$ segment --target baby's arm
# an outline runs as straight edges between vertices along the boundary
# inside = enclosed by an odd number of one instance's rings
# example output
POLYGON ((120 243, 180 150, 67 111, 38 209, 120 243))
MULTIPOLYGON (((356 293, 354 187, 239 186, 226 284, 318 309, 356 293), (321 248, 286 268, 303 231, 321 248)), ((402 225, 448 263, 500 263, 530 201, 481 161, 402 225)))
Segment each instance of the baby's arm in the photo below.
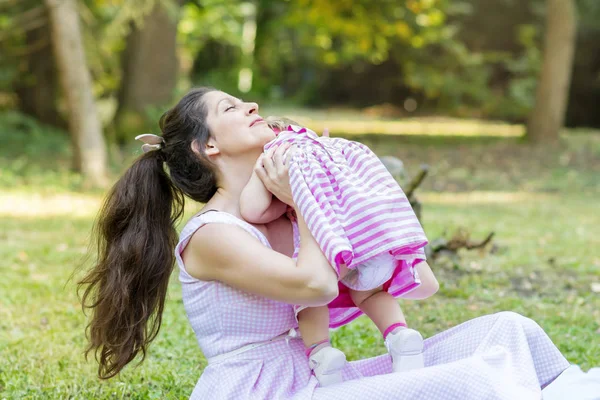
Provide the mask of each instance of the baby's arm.
POLYGON ((287 205, 276 198, 266 188, 256 173, 257 172, 253 172, 251 177, 241 194, 240 203, 240 212, 242 217, 248 222, 258 224, 262 224, 270 222, 278 218, 285 213, 287 209, 287 205))

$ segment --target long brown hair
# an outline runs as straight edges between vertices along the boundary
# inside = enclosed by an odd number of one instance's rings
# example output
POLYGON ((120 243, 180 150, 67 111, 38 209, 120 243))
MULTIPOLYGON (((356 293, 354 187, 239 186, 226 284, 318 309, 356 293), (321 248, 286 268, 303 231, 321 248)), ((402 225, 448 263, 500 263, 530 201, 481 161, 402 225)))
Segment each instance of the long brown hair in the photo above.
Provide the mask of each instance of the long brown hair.
POLYGON ((91 318, 87 328, 89 344, 84 354, 94 353, 99 365, 98 376, 105 380, 117 374, 141 352, 143 362, 149 344, 158 334, 161 324, 167 289, 174 262, 174 248, 177 242, 176 221, 183 215, 185 195, 199 202, 207 202, 217 191, 215 167, 204 154, 197 154, 191 148, 195 141, 202 150, 211 135, 206 122, 207 109, 202 98, 212 88, 199 88, 191 91, 161 118, 160 123, 164 144, 160 150, 151 151, 140 156, 110 190, 100 211, 94 229, 98 256, 93 267, 79 283, 79 289, 83 289, 82 306, 91 310, 91 318))

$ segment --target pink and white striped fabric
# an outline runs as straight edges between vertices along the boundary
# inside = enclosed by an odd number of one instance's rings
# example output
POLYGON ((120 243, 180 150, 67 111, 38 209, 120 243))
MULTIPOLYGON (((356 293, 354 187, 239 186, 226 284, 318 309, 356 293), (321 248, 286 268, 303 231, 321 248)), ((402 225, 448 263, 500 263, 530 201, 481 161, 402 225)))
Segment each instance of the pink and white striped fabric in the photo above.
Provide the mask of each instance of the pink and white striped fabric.
POLYGON ((289 171, 293 197, 310 230, 326 256, 339 274, 340 265, 345 264, 351 271, 340 283, 340 296, 330 304, 330 327, 336 327, 344 324, 362 314, 350 299, 348 289, 367 290, 381 286, 397 298, 421 284, 413 266, 426 259, 423 248, 427 243, 427 238, 403 191, 375 154, 364 144, 340 138, 319 137, 316 133, 303 127, 290 126, 265 146, 265 150, 287 142, 295 144, 298 150, 290 160, 289 171))

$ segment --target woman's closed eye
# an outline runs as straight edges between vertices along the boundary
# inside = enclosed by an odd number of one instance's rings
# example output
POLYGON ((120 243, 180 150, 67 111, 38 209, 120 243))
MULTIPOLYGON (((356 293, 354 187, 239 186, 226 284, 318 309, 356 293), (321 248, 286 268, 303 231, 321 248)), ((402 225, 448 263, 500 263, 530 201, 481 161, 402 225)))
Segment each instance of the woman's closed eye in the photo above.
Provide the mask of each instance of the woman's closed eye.
POLYGON ((233 109, 237 108, 233 105, 229 106, 225 109, 226 112, 232 109, 233 109))

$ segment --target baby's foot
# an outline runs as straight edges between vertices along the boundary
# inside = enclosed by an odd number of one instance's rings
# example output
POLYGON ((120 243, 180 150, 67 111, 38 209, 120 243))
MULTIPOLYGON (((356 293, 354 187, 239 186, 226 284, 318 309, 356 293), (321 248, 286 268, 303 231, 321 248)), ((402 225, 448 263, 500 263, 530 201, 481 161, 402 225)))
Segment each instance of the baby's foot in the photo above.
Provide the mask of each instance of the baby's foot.
POLYGON ((333 347, 327 346, 311 354, 309 358, 309 365, 321 387, 332 385, 343 381, 342 374, 342 370, 346 363, 346 357, 343 352, 333 347))
POLYGON ((418 331, 412 329, 402 328, 388 335, 385 341, 388 351, 392 358, 393 368, 393 372, 403 372, 424 367, 423 352, 423 339, 421 335, 418 331))

